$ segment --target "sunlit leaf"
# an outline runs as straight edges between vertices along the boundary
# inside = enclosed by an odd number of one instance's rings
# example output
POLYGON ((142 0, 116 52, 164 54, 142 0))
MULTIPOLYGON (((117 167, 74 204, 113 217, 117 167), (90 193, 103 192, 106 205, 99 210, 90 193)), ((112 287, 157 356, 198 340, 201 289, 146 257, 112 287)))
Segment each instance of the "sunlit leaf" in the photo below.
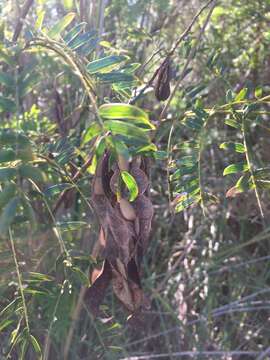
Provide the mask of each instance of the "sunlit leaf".
POLYGON ((59 37, 61 33, 72 21, 76 15, 76 13, 72 12, 70 12, 64 17, 60 20, 49 30, 48 35, 50 38, 55 39, 59 37))
POLYGON ((170 177, 170 181, 172 181, 176 180, 185 175, 193 174, 194 172, 198 170, 198 166, 196 164, 194 165, 187 166, 177 169, 170 177))
POLYGON ((83 23, 80 23, 74 27, 64 36, 64 40, 67 44, 69 46, 71 42, 75 42, 74 41, 77 37, 84 29, 87 23, 85 22, 81 22, 83 23))
POLYGON ((73 7, 73 0, 63 0, 63 4, 66 10, 71 10, 73 7))
POLYGON ((127 59, 127 57, 125 56, 112 55, 90 62, 87 66, 87 71, 91 74, 93 74, 97 72, 102 72, 100 73, 111 71, 121 63, 127 59))
POLYGON ((236 94, 235 100, 236 102, 241 101, 245 99, 248 92, 248 88, 245 88, 241 89, 237 95, 236 94))
POLYGON ((193 204, 197 203, 201 200, 201 196, 200 195, 190 196, 184 195, 180 195, 177 200, 176 203, 175 208, 174 208, 176 213, 180 212, 187 208, 193 204))
POLYGON ((99 124, 95 122, 96 123, 93 123, 86 129, 82 139, 82 146, 89 142, 90 141, 95 137, 100 134, 102 130, 100 125, 99 124))
POLYGON ((191 98, 195 98, 201 91, 205 89, 205 85, 199 85, 194 87, 186 93, 187 96, 191 98))
POLYGON ((69 41, 68 46, 73 50, 77 50, 86 44, 90 42, 89 41, 93 40, 93 38, 96 38, 96 31, 92 31, 94 30, 87 32, 74 37, 69 41))
POLYGON ((41 348, 36 338, 32 335, 30 335, 30 340, 34 350, 37 354, 41 354, 41 348))
POLYGON ((42 27, 45 14, 45 11, 43 10, 39 10, 38 12, 38 16, 36 21, 34 27, 36 30, 41 30, 42 27))
POLYGON ((126 73, 118 71, 114 71, 107 74, 108 73, 100 74, 102 73, 97 73, 96 76, 102 83, 113 83, 128 82, 132 82, 134 79, 133 75, 126 73))
POLYGON ((146 153, 153 152, 157 152, 157 148, 155 144, 151 143, 151 144, 144 146, 141 147, 135 150, 136 155, 137 154, 146 153))
POLYGON ((69 183, 61 183, 48 187, 50 188, 45 189, 44 194, 47 197, 49 197, 57 195, 61 193, 62 191, 73 188, 74 186, 73 184, 69 183))
POLYGON ((244 174, 246 175, 241 176, 238 180, 236 184, 236 188, 237 188, 239 192, 243 192, 249 190, 252 186, 252 182, 250 180, 250 175, 248 174, 244 174))
POLYGON ((102 118, 107 119, 113 119, 130 120, 136 124, 145 126, 146 127, 151 129, 155 129, 155 126, 149 121, 149 117, 148 116, 144 111, 137 107, 132 105, 117 103, 113 103, 109 104, 106 104, 102 105, 99 109, 99 113, 102 118))
POLYGON ((225 121, 225 125, 226 124, 231 127, 238 129, 241 129, 242 128, 242 124, 233 119, 226 119, 225 121))
POLYGON ((130 157, 129 149, 128 148, 123 141, 121 141, 115 137, 111 137, 111 143, 117 154, 122 156, 127 160, 129 161, 130 157))
POLYGON ((54 278, 50 276, 49 276, 46 274, 34 272, 30 272, 28 273, 30 276, 30 280, 29 278, 28 282, 38 282, 36 283, 43 282, 49 282, 54 280, 54 278))
POLYGON ((14 322, 14 320, 8 319, 5 320, 0 323, 0 333, 10 325, 14 322))
POLYGON ((125 171, 121 171, 121 177, 127 187, 129 191, 129 199, 131 202, 135 200, 137 198, 138 194, 138 187, 136 181, 132 175, 129 172, 125 171))
POLYGON ((227 175, 242 172, 248 171, 249 169, 248 164, 245 162, 240 162, 242 163, 232 164, 228 166, 224 169, 223 174, 224 176, 227 175))
POLYGON ((220 144, 220 148, 223 149, 229 150, 233 150, 239 153, 245 153, 245 146, 241 143, 227 142, 223 142, 225 143, 220 144))
POLYGON ((260 87, 256 87, 255 92, 255 97, 257 98, 261 98, 263 93, 263 89, 260 87))
POLYGON ((111 131, 113 135, 117 135, 117 134, 125 136, 128 138, 132 138, 133 139, 139 144, 145 144, 150 143, 150 140, 145 131, 134 125, 126 122, 115 120, 108 120, 104 122, 104 129, 108 131, 111 131))

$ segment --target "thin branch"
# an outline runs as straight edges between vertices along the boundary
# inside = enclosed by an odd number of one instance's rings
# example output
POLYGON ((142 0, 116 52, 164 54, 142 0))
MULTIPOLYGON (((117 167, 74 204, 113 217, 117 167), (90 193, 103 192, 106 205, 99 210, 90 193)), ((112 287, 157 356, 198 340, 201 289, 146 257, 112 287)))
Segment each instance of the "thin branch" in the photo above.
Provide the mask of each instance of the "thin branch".
MULTIPOLYGON (((72 183, 74 183, 78 181, 86 170, 91 164, 93 159, 94 153, 93 151, 89 156, 88 158, 82 166, 76 173, 72 178, 72 183)), ((63 191, 56 203, 52 211, 53 214, 57 214, 56 213, 58 209, 65 199, 66 199, 67 195, 71 189, 65 189, 67 190, 63 190, 63 191)))
POLYGON ((268 355, 270 355, 270 347, 267 348, 267 349, 260 354, 260 356, 258 356, 256 360, 266 360, 268 355))
MULTIPOLYGON (((196 44, 192 49, 190 52, 180 76, 173 90, 170 95, 169 100, 168 98, 167 102, 160 115, 161 120, 164 116, 180 84, 185 76, 186 71, 192 59, 193 59, 201 40, 202 36, 211 17, 213 11, 217 3, 217 1, 215 1, 212 5, 210 10, 198 36, 196 44)), ((211 2, 213 1, 207 2, 207 7, 211 2)), ((177 43, 179 44, 179 40, 180 41, 182 37, 181 36, 177 43)), ((195 16, 196 20, 197 19, 199 15, 197 17, 195 16)), ((174 51, 175 46, 172 50, 174 51)), ((200 10, 199 14, 202 12, 200 10)))
MULTIPOLYGON (((168 356, 179 358, 186 357, 194 358, 198 359, 201 356, 211 357, 215 356, 226 357, 226 358, 234 356, 256 356, 260 353, 257 351, 239 351, 235 350, 237 351, 185 351, 172 353, 154 354, 148 354, 140 356, 137 355, 126 358, 119 359, 122 360, 132 360, 155 359, 168 358, 168 356)), ((263 359, 265 358, 260 358, 263 359)))
POLYGON ((34 2, 34 0, 26 0, 24 4, 17 22, 13 36, 12 41, 15 42, 16 42, 21 32, 23 25, 23 21, 26 17, 31 7, 34 2))
POLYGON ((15 248, 15 245, 11 229, 9 227, 9 235, 12 251, 14 261, 16 269, 17 276, 19 288, 21 296, 23 308, 25 323, 28 333, 29 335, 30 333, 30 331, 28 314, 24 292, 24 288, 23 286, 21 274, 15 248))
POLYGON ((196 13, 191 22, 184 32, 181 35, 169 53, 170 56, 173 55, 176 49, 188 34, 191 30, 193 26, 201 14, 214 0, 210 0, 196 13))
POLYGON ((262 203, 258 189, 257 184, 257 183, 254 171, 252 158, 250 149, 247 138, 247 134, 248 132, 247 127, 247 123, 246 119, 243 119, 243 131, 242 129, 245 149, 245 155, 247 163, 251 176, 252 182, 254 185, 254 189, 257 202, 262 220, 264 227, 266 226, 265 221, 265 217, 263 209, 262 203))
POLYGON ((82 287, 79 294, 78 300, 71 317, 71 323, 68 334, 66 340, 64 348, 64 360, 67 360, 72 340, 72 339, 76 325, 76 323, 79 318, 81 310, 83 306, 83 301, 85 293, 87 288, 86 287, 82 287))
POLYGON ((157 75, 159 70, 168 59, 168 58, 172 56, 179 45, 188 34, 191 30, 193 26, 201 14, 214 0, 209 0, 195 15, 190 23, 186 29, 181 35, 167 55, 163 61, 160 66, 154 73, 150 79, 145 86, 141 89, 139 93, 130 100, 129 104, 134 104, 144 93, 146 89, 150 87, 153 83, 157 75))

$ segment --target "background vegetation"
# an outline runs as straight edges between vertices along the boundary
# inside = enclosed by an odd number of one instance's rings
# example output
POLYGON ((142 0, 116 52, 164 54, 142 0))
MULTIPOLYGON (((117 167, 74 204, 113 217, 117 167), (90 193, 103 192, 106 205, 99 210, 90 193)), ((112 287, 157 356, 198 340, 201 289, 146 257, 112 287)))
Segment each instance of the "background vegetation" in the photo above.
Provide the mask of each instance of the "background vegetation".
POLYGON ((270 359, 270 340, 269 203, 270 168, 269 105, 270 70, 269 44, 270 1, 224 0, 205 2, 201 0, 148 0, 70 0, 28 1, 9 0, 0 3, 1 20, 0 31, 0 187, 0 359, 173 359, 177 358, 218 359, 270 359), (95 259, 90 256, 98 234, 98 223, 90 205, 91 185, 96 163, 106 147, 116 152, 126 151, 128 146, 131 154, 140 153, 151 158, 151 197, 155 210, 149 247, 143 261, 143 288, 152 300, 152 308, 144 313, 144 328, 133 328, 126 320, 128 314, 109 290, 102 307, 103 316, 95 319, 82 302, 84 286, 89 286, 88 273, 95 265, 95 259), (104 121, 100 106, 112 102, 137 105, 157 128, 149 133, 140 124, 127 119, 121 123, 104 121), (167 101, 158 101, 154 94, 151 78, 169 53, 171 60, 171 95, 167 101))

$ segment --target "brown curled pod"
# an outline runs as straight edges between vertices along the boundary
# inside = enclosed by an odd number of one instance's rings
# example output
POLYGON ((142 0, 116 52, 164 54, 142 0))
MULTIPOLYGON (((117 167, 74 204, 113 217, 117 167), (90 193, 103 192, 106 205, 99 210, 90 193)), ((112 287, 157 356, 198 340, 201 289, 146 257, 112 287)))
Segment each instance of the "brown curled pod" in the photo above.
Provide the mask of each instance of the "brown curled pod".
POLYGON ((134 222, 134 226, 136 235, 138 236, 140 233, 140 222, 138 217, 137 217, 134 222))
POLYGON ((95 175, 99 177, 102 175, 103 159, 100 159, 98 162, 97 167, 96 165, 95 175))
POLYGON ((132 176, 133 176, 136 181, 138 187, 139 195, 142 195, 146 190, 149 184, 149 182, 148 178, 142 170, 138 168, 132 168, 130 172, 132 176))
POLYGON ((102 178, 100 176, 96 176, 94 180, 93 190, 95 195, 104 195, 104 191, 102 183, 102 178))
POLYGON ((119 202, 120 210, 122 215, 126 220, 133 221, 136 219, 136 213, 133 207, 129 202, 129 201, 123 198, 121 198, 119 202))
POLYGON ((170 84, 171 76, 170 63, 170 59, 168 58, 160 67, 158 71, 157 80, 155 86, 155 95, 157 100, 160 101, 164 101, 168 99, 170 95, 170 84))
POLYGON ((151 200, 147 197, 143 195, 140 195, 134 202, 134 207, 140 219, 152 219, 153 215, 153 206, 151 200))
MULTIPOLYGON (((138 188, 139 195, 143 194, 146 190, 148 186, 149 182, 148 178, 142 170, 138 168, 134 168, 132 167, 131 171, 130 169, 130 174, 133 176, 136 181, 138 188)), ((120 171, 116 170, 110 180, 110 186, 111 190, 115 195, 119 190, 120 192, 119 185, 120 171)))

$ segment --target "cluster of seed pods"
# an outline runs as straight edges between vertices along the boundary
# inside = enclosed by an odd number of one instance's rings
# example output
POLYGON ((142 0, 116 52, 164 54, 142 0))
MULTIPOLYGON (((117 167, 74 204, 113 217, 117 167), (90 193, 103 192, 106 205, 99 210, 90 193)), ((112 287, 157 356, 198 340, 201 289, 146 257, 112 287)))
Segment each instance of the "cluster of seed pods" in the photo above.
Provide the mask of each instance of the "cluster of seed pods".
POLYGON ((133 316, 138 316, 141 310, 150 306, 149 301, 142 291, 140 276, 140 266, 143 255, 147 248, 153 214, 153 207, 149 195, 149 160, 140 156, 134 157, 131 162, 120 156, 111 164, 110 153, 106 152, 97 167, 93 183, 91 200, 100 224, 99 238, 93 254, 104 259, 102 268, 94 271, 91 275, 92 286, 86 291, 86 301, 94 315, 100 314, 99 307, 103 300, 106 290, 110 283, 116 296, 133 316), (134 201, 129 200, 129 193, 121 177, 121 171, 128 171, 136 181, 138 189, 138 195, 134 201))

